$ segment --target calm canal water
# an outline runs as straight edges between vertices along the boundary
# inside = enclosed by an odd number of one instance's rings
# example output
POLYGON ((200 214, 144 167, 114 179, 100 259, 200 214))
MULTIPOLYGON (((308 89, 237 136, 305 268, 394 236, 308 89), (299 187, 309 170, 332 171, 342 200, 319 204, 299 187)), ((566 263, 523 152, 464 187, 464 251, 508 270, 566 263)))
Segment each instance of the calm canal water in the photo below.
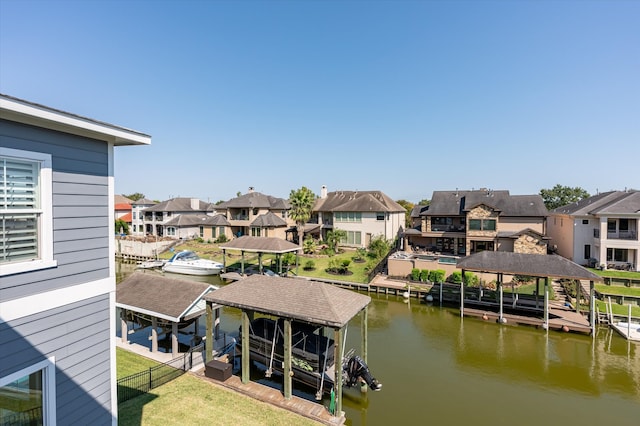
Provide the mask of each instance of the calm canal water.
MULTIPOLYGON (((573 424, 590 425, 640 425, 640 345, 628 342, 607 328, 600 328, 595 337, 552 331, 548 333, 531 327, 501 326, 494 323, 469 318, 461 319, 458 310, 420 303, 414 299, 406 303, 401 297, 371 294, 372 302, 369 307, 369 366, 373 375, 383 383, 382 391, 362 394, 356 389, 345 389, 343 403, 348 425, 442 424, 507 425, 573 424)), ((231 334, 237 333, 240 317, 239 311, 225 307, 221 320, 221 330, 231 334)), ((347 348, 360 348, 360 315, 351 321, 347 334, 347 348)), ((118 265, 118 280, 129 274, 133 268, 129 265, 118 265)), ((179 277, 187 279, 195 279, 221 285, 218 277, 179 277)), ((313 391, 304 394, 312 400, 313 391)))

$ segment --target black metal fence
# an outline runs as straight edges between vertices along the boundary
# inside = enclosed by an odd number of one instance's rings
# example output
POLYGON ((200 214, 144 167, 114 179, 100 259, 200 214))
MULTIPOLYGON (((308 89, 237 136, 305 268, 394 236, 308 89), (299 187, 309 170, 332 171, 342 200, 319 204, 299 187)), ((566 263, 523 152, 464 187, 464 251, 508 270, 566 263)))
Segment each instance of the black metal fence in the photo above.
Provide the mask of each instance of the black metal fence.
POLYGON ((151 367, 147 370, 139 372, 129 376, 117 380, 117 386, 118 404, 148 392, 153 389, 177 378, 193 367, 194 363, 194 358, 198 359, 202 359, 202 353, 204 350, 204 343, 192 348, 181 356, 175 358, 167 362, 151 367))

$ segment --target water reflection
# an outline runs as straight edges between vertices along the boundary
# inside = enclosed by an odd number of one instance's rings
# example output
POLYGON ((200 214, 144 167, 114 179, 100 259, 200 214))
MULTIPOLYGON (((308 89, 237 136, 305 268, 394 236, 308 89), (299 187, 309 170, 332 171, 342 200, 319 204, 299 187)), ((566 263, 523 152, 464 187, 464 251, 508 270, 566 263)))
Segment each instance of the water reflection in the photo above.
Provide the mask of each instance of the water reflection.
MULTIPOLYGON (((640 359, 638 344, 628 342, 607 328, 599 328, 595 337, 537 329, 523 326, 501 325, 480 319, 460 318, 458 309, 420 303, 414 299, 407 303, 397 296, 372 294, 368 314, 369 345, 368 361, 372 374, 384 384, 381 391, 362 394, 356 389, 345 389, 343 405, 348 425, 365 425, 414 424, 537 425, 541 422, 555 424, 599 424, 640 425, 640 359)), ((224 308, 221 323, 222 331, 237 333, 241 314, 236 309, 224 308)), ((356 316, 349 324, 346 347, 360 350, 361 340, 360 332, 361 316, 356 316)), ((312 399, 315 389, 296 389, 312 399)), ((276 377, 271 385, 279 386, 276 377)), ((326 406, 330 403, 325 399, 321 402, 326 406)))

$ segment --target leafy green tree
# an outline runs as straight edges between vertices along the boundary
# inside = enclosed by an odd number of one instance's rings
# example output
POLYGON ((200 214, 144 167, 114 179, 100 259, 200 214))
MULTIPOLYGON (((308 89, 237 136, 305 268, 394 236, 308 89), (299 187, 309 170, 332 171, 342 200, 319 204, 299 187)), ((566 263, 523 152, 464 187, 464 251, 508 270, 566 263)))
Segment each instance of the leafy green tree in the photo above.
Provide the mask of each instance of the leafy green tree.
POLYGON ((143 198, 145 198, 145 195, 141 193, 138 192, 128 195, 123 194, 123 196, 133 201, 137 201, 143 198))
POLYGON ((589 197, 590 195, 587 191, 582 188, 578 187, 573 188, 557 184, 551 189, 541 189, 539 194, 542 198, 548 210, 552 210, 581 200, 589 197))
POLYGON ((316 252, 317 248, 317 244, 315 240, 310 236, 309 236, 304 240, 303 247, 303 253, 308 254, 313 254, 316 252))
POLYGON ((290 192, 289 201, 291 205, 291 209, 289 211, 289 217, 296 222, 296 225, 298 237, 298 241, 301 247, 302 247, 304 239, 304 224, 310 219, 312 211, 316 198, 315 194, 311 190, 304 186, 297 190, 293 190, 290 192))
POLYGON ((403 199, 395 201, 399 204, 406 210, 405 215, 405 226, 406 228, 410 228, 412 224, 411 223, 411 212, 414 208, 414 204, 410 202, 403 199))
POLYGON ((337 253, 338 246, 341 241, 346 239, 347 235, 346 231, 339 229, 334 229, 327 232, 326 236, 325 241, 329 248, 331 250, 335 253, 337 253))
POLYGON ((426 206, 430 205, 430 200, 428 199, 424 199, 420 200, 417 204, 418 205, 426 206))
POLYGON ((128 223, 118 218, 115 222, 115 230, 116 234, 129 234, 129 227, 128 223))
POLYGON ((377 235, 372 238, 369 245, 368 250, 375 258, 379 259, 383 257, 388 253, 390 249, 390 245, 388 241, 381 235, 377 235))

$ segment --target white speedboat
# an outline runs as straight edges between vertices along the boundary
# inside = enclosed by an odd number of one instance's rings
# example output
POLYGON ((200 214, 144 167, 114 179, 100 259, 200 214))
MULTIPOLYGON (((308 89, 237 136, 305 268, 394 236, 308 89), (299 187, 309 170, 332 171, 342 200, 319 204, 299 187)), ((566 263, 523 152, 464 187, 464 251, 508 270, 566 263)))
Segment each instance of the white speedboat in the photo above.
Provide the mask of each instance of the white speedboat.
POLYGON ((162 271, 191 275, 215 275, 220 274, 224 266, 222 263, 200 258, 197 254, 192 251, 180 251, 172 256, 162 267, 162 271))

